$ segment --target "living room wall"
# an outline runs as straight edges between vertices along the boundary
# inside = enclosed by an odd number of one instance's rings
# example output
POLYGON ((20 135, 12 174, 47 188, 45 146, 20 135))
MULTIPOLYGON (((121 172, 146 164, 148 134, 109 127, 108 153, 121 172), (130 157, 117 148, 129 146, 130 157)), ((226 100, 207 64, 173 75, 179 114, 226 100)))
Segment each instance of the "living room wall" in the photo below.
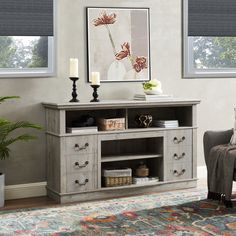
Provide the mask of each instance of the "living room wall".
MULTIPOLYGON (((57 41, 57 73, 56 77, 46 78, 4 78, 0 79, 0 96, 11 95, 20 95, 21 99, 1 104, 0 115, 15 120, 28 120, 45 126, 45 115, 41 102, 66 102, 70 99, 71 89, 71 82, 68 78, 69 70, 69 58, 74 57, 79 57, 79 69, 80 79, 78 85, 78 90, 80 101, 88 101, 91 97, 92 90, 87 82, 86 72, 87 70, 86 47, 85 6, 138 7, 149 7, 151 15, 151 50, 152 78, 157 78, 162 82, 164 93, 172 94, 176 97, 189 98, 198 98, 202 101, 198 108, 198 166, 204 165, 202 139, 204 131, 210 129, 218 130, 232 127, 234 117, 233 110, 236 100, 235 90, 236 86, 236 79, 182 79, 182 0, 121 0, 117 1, 107 0, 57 0, 57 31, 56 35, 57 41)), ((43 131, 32 131, 32 133, 38 136, 37 140, 22 144, 23 143, 12 145, 11 159, 0 162, 0 172, 6 173, 6 185, 40 182, 46 181, 45 144, 45 136, 43 131)), ((99 90, 101 99, 131 99, 135 93, 142 91, 141 83, 104 83, 99 90)))

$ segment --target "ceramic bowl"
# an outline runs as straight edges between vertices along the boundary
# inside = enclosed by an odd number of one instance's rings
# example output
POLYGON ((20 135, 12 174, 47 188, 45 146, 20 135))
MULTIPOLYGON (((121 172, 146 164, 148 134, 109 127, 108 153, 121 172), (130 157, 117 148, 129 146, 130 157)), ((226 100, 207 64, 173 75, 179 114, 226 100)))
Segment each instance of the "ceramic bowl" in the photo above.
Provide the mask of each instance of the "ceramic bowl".
POLYGON ((144 90, 144 93, 148 95, 159 95, 163 93, 161 89, 153 89, 151 90, 144 90))

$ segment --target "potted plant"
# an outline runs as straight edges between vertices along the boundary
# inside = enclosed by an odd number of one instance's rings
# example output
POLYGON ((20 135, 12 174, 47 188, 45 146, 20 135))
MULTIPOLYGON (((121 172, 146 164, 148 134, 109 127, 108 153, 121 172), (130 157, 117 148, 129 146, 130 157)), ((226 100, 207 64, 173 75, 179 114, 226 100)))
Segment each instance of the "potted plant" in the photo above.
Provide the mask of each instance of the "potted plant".
MULTIPOLYGON (((28 134, 14 135, 14 131, 23 128, 23 129, 27 128, 40 129, 42 128, 38 125, 30 123, 31 122, 23 121, 13 122, 6 119, 0 117, 0 160, 4 160, 9 157, 10 153, 10 149, 9 146, 14 143, 20 141, 28 141, 36 138, 35 137, 28 134)), ((0 207, 4 207, 4 196, 5 178, 4 173, 0 173, 0 207)), ((12 96, 10 97, 0 97, 0 104, 6 100, 10 99, 19 98, 18 96, 12 96)))
POLYGON ((162 90, 161 82, 156 79, 153 79, 149 81, 144 83, 143 84, 144 93, 148 95, 159 95, 163 93, 162 90))

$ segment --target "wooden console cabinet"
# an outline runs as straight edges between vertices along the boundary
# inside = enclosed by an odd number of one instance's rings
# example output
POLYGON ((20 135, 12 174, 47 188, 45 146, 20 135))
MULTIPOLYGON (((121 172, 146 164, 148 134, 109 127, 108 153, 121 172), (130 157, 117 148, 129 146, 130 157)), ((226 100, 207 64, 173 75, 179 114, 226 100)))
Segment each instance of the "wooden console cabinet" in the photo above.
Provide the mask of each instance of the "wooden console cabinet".
POLYGON ((197 153, 196 142, 197 137, 196 114, 196 108, 200 101, 195 100, 172 99, 168 101, 155 101, 151 102, 143 101, 106 101, 98 103, 68 103, 62 104, 44 103, 46 114, 47 163, 47 191, 49 196, 62 203, 131 195, 157 191, 196 187, 197 175, 196 171, 197 167, 197 153), (133 171, 142 160, 148 167, 151 176, 159 177, 159 182, 146 183, 115 187, 104 187, 102 179, 102 169, 107 168, 130 167, 133 171), (84 133, 83 131, 76 133, 66 133, 66 128, 72 126, 72 121, 84 115, 90 115, 96 119, 103 118, 125 118, 125 130, 115 131, 95 131, 91 133, 84 133), (170 120, 174 119, 179 121, 179 128, 159 128, 155 127, 145 128, 137 128, 135 121, 135 117, 141 114, 151 114, 153 119, 170 120))

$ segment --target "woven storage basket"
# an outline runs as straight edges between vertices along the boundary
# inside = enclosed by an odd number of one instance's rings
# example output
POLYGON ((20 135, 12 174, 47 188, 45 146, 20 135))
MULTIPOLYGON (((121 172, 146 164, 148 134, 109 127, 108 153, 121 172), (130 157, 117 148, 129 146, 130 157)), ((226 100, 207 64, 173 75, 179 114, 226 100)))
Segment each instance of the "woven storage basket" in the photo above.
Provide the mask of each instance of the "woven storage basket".
POLYGON ((101 118, 99 119, 98 120, 98 127, 100 131, 105 131, 120 130, 124 130, 125 128, 125 118, 117 118, 107 119, 101 118))
POLYGON ((107 187, 114 187, 119 186, 128 185, 132 184, 132 169, 130 168, 126 168, 122 169, 105 169, 103 170, 103 174, 104 186, 107 187))
POLYGON ((104 177, 104 183, 105 187, 114 187, 127 185, 131 185, 132 183, 132 178, 131 176, 128 176, 124 177, 104 177))

